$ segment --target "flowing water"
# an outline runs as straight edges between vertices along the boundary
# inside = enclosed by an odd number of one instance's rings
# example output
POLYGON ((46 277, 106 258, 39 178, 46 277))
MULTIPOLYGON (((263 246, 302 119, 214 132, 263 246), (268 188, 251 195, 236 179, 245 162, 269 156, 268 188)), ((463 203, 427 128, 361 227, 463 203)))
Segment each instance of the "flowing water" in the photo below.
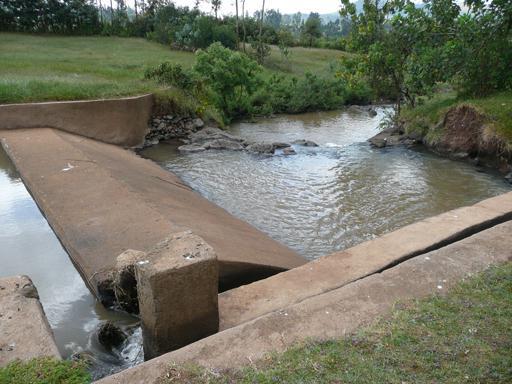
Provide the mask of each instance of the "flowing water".
POLYGON ((97 378, 125 368, 143 360, 143 355, 140 351, 141 339, 140 328, 136 327, 137 319, 122 313, 108 310, 98 303, 88 289, 55 235, 25 187, 4 151, 0 148, 0 276, 29 275, 38 290, 40 298, 61 354, 65 358, 69 358, 76 352, 86 352, 93 361, 93 376, 97 378), (106 320, 112 320, 130 336, 118 350, 108 351, 97 342, 95 331, 100 322, 106 320))
POLYGON ((310 259, 343 249, 427 217, 509 191, 509 187, 498 174, 480 172, 472 165, 441 158, 429 153, 401 148, 374 149, 365 141, 378 132, 378 125, 386 113, 386 108, 377 108, 378 115, 372 118, 364 111, 354 107, 344 111, 313 113, 260 120, 255 123, 241 123, 233 126, 230 132, 252 141, 289 142, 299 139, 307 139, 318 143, 319 147, 294 147, 298 154, 291 156, 279 154, 268 157, 252 155, 244 152, 215 151, 187 154, 179 154, 176 144, 163 143, 143 151, 142 155, 156 161, 179 176, 202 195, 310 259))

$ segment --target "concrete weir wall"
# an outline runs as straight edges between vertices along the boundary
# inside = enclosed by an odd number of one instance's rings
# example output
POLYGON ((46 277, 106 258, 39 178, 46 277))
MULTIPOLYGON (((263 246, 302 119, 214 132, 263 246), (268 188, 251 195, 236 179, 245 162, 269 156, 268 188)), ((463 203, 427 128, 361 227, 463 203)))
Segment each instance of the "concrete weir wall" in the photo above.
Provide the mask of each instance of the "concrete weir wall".
MULTIPOLYGON (((195 364, 212 369, 232 369, 249 364, 274 351, 280 352, 304 340, 320 341, 344 337, 389 312, 397 301, 410 300, 434 294, 443 294, 462 279, 484 270, 490 266, 512 260, 512 249, 510 241, 512 230, 512 221, 507 221, 436 250, 413 257, 383 271, 377 272, 322 294, 312 296, 296 303, 285 304, 279 309, 196 342, 185 347, 99 381, 100 384, 162 383, 166 374, 178 364, 195 364)), ((358 264, 352 260, 346 266, 347 270, 358 264)), ((374 243, 373 247, 378 250, 380 244, 374 243)), ((304 281, 303 286, 307 287, 309 281, 304 281)), ((419 236, 429 236, 418 232, 419 236)))
POLYGON ((153 106, 153 95, 144 95, 143 96, 114 99, 33 103, 0 105, 0 130, 6 130, 22 128, 36 128, 43 127, 54 128, 98 140, 106 143, 129 147, 134 147, 142 144, 145 136, 149 130, 148 125, 153 106))

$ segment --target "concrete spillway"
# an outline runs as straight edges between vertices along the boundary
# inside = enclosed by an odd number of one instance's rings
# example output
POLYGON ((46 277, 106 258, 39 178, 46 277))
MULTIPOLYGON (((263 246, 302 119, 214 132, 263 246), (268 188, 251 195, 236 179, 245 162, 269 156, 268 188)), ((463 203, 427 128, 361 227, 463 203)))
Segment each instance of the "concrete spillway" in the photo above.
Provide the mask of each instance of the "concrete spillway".
POLYGON ((228 287, 253 280, 304 264, 305 260, 293 251, 271 239, 260 231, 233 216, 200 196, 181 182, 179 178, 150 161, 140 158, 134 153, 116 146, 48 128, 1 130, 0 135, 4 147, 19 171, 25 183, 54 230, 92 290, 98 294, 98 287, 115 265, 116 257, 126 249, 147 250, 171 233, 190 230, 207 241, 216 251, 219 261, 221 283, 228 287))

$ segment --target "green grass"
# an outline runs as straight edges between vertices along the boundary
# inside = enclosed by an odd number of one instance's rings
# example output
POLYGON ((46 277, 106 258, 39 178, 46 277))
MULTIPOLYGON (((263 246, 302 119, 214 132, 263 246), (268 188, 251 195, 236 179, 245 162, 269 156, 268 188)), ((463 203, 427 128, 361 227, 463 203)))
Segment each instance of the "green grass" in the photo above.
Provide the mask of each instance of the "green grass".
POLYGON ((320 75, 329 70, 330 64, 349 54, 341 51, 315 48, 294 47, 289 49, 290 53, 288 60, 284 59, 277 46, 272 46, 270 55, 266 60, 265 64, 270 71, 276 73, 283 72, 298 76, 302 75, 307 71, 320 75))
MULTIPOLYGON (((408 125, 411 129, 432 129, 443 117, 446 112, 452 107, 463 104, 472 106, 486 116, 487 123, 492 125, 499 137, 503 139, 509 146, 512 146, 512 91, 492 95, 488 97, 467 99, 463 98, 458 98, 455 94, 450 92, 437 94, 431 99, 413 109, 407 109, 402 112, 402 117, 407 121, 408 125)), ((431 132, 434 136, 437 132, 431 132)))
MULTIPOLYGON (((167 61, 181 64, 185 67, 190 67, 195 61, 194 53, 172 50, 165 46, 142 39, 110 37, 70 37, 5 33, 0 33, 0 103, 107 98, 141 94, 161 89, 155 82, 144 80, 143 75, 145 68, 167 61)), ((302 75, 306 70, 319 73, 327 70, 330 62, 342 56, 342 52, 330 50, 298 48, 293 48, 289 64, 283 63, 278 50, 274 47, 268 61, 270 72, 281 72, 302 75)))
POLYGON ((445 383, 512 383, 512 263, 494 267, 454 288, 445 296, 435 296, 410 303, 398 303, 392 314, 369 327, 344 339, 322 343, 306 343, 291 349, 282 354, 275 354, 251 367, 229 372, 214 373, 196 368, 171 367, 161 383, 302 383, 362 383, 414 383, 418 384, 445 383))
POLYGON ((0 383, 5 384, 83 384, 90 383, 91 379, 83 364, 77 362, 63 361, 50 358, 37 358, 27 362, 15 361, 0 369, 0 383))

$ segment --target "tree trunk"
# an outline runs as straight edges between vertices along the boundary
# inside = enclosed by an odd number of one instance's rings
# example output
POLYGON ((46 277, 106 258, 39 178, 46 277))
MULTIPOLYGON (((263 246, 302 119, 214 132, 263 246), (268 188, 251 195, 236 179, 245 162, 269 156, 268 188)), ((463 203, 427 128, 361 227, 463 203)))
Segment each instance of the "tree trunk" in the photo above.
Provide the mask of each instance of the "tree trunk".
POLYGON ((111 25, 113 25, 114 17, 113 8, 113 4, 112 0, 110 0, 110 17, 111 25))
POLYGON ((238 0, 235 0, 236 14, 236 45, 238 51, 239 49, 239 13, 238 4, 238 0))
POLYGON ((245 14, 245 0, 242 0, 242 14, 243 32, 243 48, 244 54, 246 51, 246 33, 245 14))
POLYGON ((136 20, 138 17, 138 13, 137 0, 134 0, 134 4, 135 16, 136 20))
POLYGON ((265 0, 263 0, 262 3, 262 9, 260 17, 260 21, 259 40, 259 53, 260 57, 259 58, 260 64, 263 63, 264 58, 263 55, 263 42, 262 38, 263 28, 264 15, 265 5, 265 0))

